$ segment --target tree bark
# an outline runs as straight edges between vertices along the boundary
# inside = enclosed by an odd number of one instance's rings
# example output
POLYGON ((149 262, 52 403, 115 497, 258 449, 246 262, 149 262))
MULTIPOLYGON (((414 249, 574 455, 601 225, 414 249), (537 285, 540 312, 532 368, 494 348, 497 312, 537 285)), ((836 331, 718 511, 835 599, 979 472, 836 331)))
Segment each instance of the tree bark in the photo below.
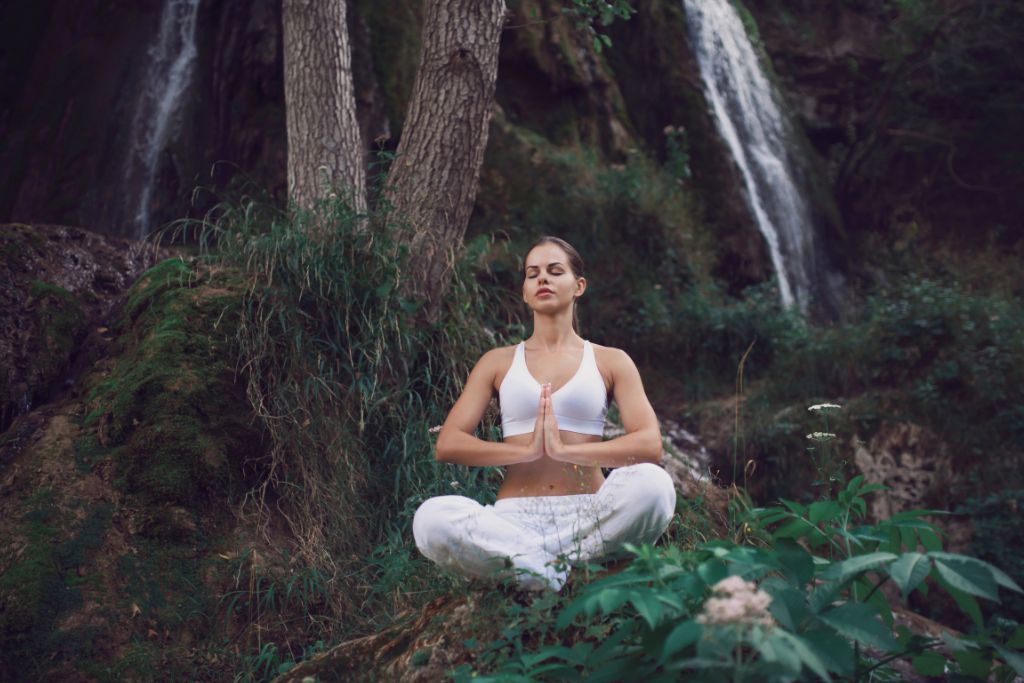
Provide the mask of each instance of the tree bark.
POLYGON ((402 134, 388 182, 388 193, 397 219, 403 226, 411 257, 405 291, 426 302, 426 309, 432 317, 450 280, 454 253, 460 247, 473 206, 486 145, 497 73, 500 34, 506 11, 505 0, 426 0, 419 66, 402 134))
POLYGON ((345 0, 283 0, 283 36, 288 158, 288 181, 290 198, 299 208, 310 209, 316 199, 323 199, 332 191, 349 197, 353 208, 360 213, 366 212, 366 184, 360 130, 356 117, 349 37, 347 33, 345 0))

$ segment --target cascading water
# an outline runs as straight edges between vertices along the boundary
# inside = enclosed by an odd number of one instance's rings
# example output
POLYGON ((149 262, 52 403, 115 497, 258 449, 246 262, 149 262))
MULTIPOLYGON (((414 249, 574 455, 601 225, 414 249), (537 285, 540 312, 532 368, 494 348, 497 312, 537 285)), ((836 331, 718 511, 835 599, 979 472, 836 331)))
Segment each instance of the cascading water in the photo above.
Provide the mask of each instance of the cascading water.
POLYGON ((730 0, 683 0, 683 8, 709 102, 720 134, 727 144, 741 173, 751 211, 767 243, 778 279, 783 306, 796 305, 805 313, 814 296, 812 290, 814 283, 827 281, 815 249, 811 208, 797 185, 792 154, 796 147, 772 87, 748 38, 744 25, 730 0))
POLYGON ((131 230, 135 237, 143 238, 150 232, 152 224, 151 210, 159 157, 174 130, 175 117, 190 83, 197 55, 196 32, 199 0, 165 0, 160 19, 158 34, 148 53, 149 62, 136 104, 132 125, 128 161, 125 168, 124 187, 129 190, 126 207, 131 230))

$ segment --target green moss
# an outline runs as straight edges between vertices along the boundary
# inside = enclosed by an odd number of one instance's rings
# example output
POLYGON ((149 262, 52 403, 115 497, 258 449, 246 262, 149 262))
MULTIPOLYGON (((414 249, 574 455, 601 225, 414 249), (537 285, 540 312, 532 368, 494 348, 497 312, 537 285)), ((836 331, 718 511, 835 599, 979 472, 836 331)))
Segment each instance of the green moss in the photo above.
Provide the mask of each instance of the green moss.
POLYGON ((130 291, 120 326, 122 350, 109 374, 90 389, 90 411, 82 424, 96 436, 82 438, 78 447, 80 466, 86 466, 100 457, 115 458, 116 485, 146 504, 171 504, 207 513, 210 499, 226 505, 226 494, 242 460, 258 448, 258 439, 249 426, 249 408, 240 387, 236 385, 229 334, 234 331, 243 287, 236 273, 196 271, 179 259, 170 259, 147 271, 130 291), (106 448, 97 446, 101 432, 106 448))
POLYGON ((88 576, 79 578, 78 570, 100 546, 110 522, 112 507, 106 503, 89 511, 77 525, 57 508, 52 491, 48 489, 39 489, 26 501, 18 535, 25 545, 16 562, 0 575, 0 602, 5 606, 0 615, 0 632, 5 646, 0 652, 0 670, 16 670, 31 674, 31 663, 45 660, 44 654, 63 647, 64 636, 54 630, 58 619, 63 613, 82 605, 82 584, 89 582, 88 576), (71 532, 63 541, 61 529, 71 528, 71 532))

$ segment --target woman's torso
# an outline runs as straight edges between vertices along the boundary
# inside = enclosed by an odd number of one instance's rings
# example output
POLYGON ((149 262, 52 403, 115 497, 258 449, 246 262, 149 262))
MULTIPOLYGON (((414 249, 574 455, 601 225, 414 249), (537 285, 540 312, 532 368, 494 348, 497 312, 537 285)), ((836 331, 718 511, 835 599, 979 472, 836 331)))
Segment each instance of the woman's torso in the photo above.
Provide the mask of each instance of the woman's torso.
MULTIPOLYGON (((531 462, 507 466, 505 477, 497 495, 498 499, 514 497, 543 496, 554 496, 595 493, 603 483, 604 477, 600 467, 583 466, 556 461, 546 456, 531 462)), ((526 367, 520 367, 538 382, 550 382, 555 393, 572 380, 583 367, 585 349, 581 346, 566 350, 557 356, 531 352, 528 347, 523 350, 526 367)), ((496 396, 513 363, 517 347, 513 346, 505 349, 503 368, 494 376, 493 390, 496 396)), ((601 435, 559 430, 560 438, 565 445, 602 441, 601 435)), ((612 389, 610 378, 601 369, 601 358, 605 348, 591 344, 594 361, 606 394, 612 389)), ((528 445, 533 437, 533 432, 504 437, 504 442, 528 445)))

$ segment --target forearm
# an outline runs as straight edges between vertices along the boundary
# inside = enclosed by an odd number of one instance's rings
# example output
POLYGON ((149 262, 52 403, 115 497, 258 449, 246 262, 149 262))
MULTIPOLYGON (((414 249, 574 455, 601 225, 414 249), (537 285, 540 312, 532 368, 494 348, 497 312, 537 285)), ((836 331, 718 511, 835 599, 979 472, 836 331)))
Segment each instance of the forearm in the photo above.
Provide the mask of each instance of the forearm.
POLYGON ((615 468, 641 463, 660 464, 662 459, 662 445, 660 432, 656 429, 642 429, 605 441, 562 445, 563 451, 557 459, 579 465, 615 468))
POLYGON ((438 461, 471 466, 502 466, 518 463, 527 459, 530 449, 528 445, 502 442, 486 441, 453 428, 447 433, 443 430, 436 445, 435 454, 438 461))

